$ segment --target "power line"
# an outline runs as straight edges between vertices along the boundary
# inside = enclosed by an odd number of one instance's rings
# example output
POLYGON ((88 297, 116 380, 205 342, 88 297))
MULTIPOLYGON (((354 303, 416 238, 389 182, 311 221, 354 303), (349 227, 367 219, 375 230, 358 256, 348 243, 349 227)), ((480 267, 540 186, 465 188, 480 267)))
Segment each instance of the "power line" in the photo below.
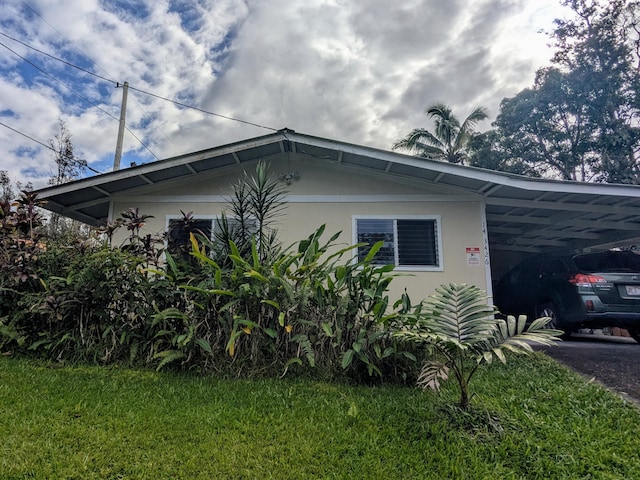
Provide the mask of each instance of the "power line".
POLYGON ((1 35, 26 47, 59 62, 84 72, 88 74, 110 83, 118 83, 113 80, 99 75, 95 73, 73 64, 69 62, 54 56, 48 53, 30 45, 3 32, 0 32, 0 36, 1 35))
MULTIPOLYGON (((53 26, 49 22, 24 0, 21 0, 23 4, 27 7, 46 24, 53 30, 69 44, 71 45, 86 58, 87 58, 102 71, 106 74, 109 73, 96 62, 87 54, 53 26)), ((31 48, 29 45, 22 44, 31 48)), ((14 40, 21 43, 23 43, 18 40, 14 40)), ((47 55, 49 55, 45 53, 41 52, 47 55)))
POLYGON ((9 126, 4 123, 0 122, 0 126, 1 125, 16 133, 17 133, 42 146, 53 151, 55 151, 55 149, 49 145, 46 144, 28 135, 9 126))
MULTIPOLYGON (((133 87, 130 84, 129 89, 169 102, 181 107, 194 110, 206 114, 245 124, 272 131, 278 131, 277 128, 270 127, 241 119, 205 110, 201 108, 183 103, 157 94, 133 87)), ((0 35, 4 36, 21 44, 24 46, 73 68, 77 69, 85 73, 105 81, 119 85, 119 82, 106 78, 88 70, 31 46, 0 31, 0 35)), ((0 43, 7 48, 4 44, 0 43)), ((111 115, 114 119, 116 118, 111 115)))
MULTIPOLYGON (((24 0, 21 0, 23 4, 27 7, 47 25, 69 44, 73 47, 92 63, 108 76, 110 74, 90 56, 64 35, 58 30, 24 0)), ((48 56, 53 59, 60 61, 71 67, 80 69, 86 73, 111 83, 118 83, 110 79, 101 76, 63 60, 55 57, 47 53, 34 48, 35 51, 48 56)), ((157 158, 145 144, 125 125, 125 129, 131 133, 157 160, 157 158)), ((148 116, 150 115, 142 105, 134 98, 133 100, 144 113, 148 116)), ((171 139, 167 136, 165 132, 161 131, 162 135, 171 143, 173 143, 171 139)), ((29 48, 33 48, 30 46, 19 40, 9 37, 29 48)))
POLYGON ((24 57, 0 41, 0 46, 2 46, 8 50, 12 53, 17 56, 30 65, 38 70, 46 76, 63 86, 79 97, 97 108, 105 114, 113 118, 114 119, 118 120, 116 117, 77 92, 73 89, 69 87, 60 80, 55 77, 47 72, 37 65, 24 57))
MULTIPOLYGON (((2 46, 21 59, 38 70, 46 76, 58 83, 69 90, 77 96, 85 101, 116 121, 119 121, 119 119, 73 89, 52 75, 47 72, 37 65, 24 57, 0 41, 0 46, 2 46)), ((140 139, 129 127, 125 126, 126 130, 157 160, 160 158, 143 142, 140 139)), ((76 66, 57 58, 47 54, 50 57, 84 71, 87 71, 80 67, 76 66)), ((88 71, 87 72, 95 76, 98 76, 88 71)), ((6 35, 0 32, 1 35, 6 35)))
POLYGON ((261 128, 273 131, 278 131, 278 129, 251 122, 244 120, 212 112, 193 106, 182 103, 159 95, 136 88, 129 85, 129 89, 166 101, 170 102, 176 105, 186 108, 194 110, 210 115, 215 116, 226 119, 261 128))
MULTIPOLYGON (((53 147, 42 142, 4 123, 0 121, 0 125, 38 144, 56 153, 57 152, 53 147)), ((85 167, 95 173, 99 174, 103 173, 93 168, 88 165, 85 167)))

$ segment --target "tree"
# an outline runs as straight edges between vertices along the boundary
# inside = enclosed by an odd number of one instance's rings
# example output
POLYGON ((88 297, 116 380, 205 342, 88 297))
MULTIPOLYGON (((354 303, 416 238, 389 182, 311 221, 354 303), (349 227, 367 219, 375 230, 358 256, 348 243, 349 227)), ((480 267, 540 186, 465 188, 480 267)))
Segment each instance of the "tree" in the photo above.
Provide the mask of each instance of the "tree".
POLYGON ((496 129, 474 135, 469 143, 470 156, 469 161, 470 166, 492 170, 500 171, 522 175, 530 177, 541 177, 541 173, 534 165, 526 163, 512 154, 512 140, 509 138, 502 137, 496 129))
POLYGON ((554 36, 558 50, 553 60, 555 64, 571 73, 576 90, 582 94, 588 126, 595 138, 591 150, 596 160, 591 166, 596 180, 628 183, 639 183, 640 179, 638 175, 637 151, 640 146, 640 133, 637 122, 639 110, 640 75, 638 69, 640 38, 638 26, 640 19, 640 5, 637 1, 619 0, 598 1, 594 0, 565 0, 564 4, 570 6, 576 14, 575 20, 557 20, 554 36))
POLYGON ((639 31, 640 3, 626 0, 565 0, 561 2, 573 10, 575 17, 568 20, 556 20, 552 36, 557 50, 552 60, 553 65, 539 70, 533 86, 502 102, 500 112, 494 124, 498 152, 539 172, 544 171, 565 180, 640 183, 640 168, 637 157, 640 146, 640 131, 637 120, 640 113, 640 74, 637 67, 640 38, 639 31))
MULTIPOLYGON (((59 185, 70 181, 76 178, 85 170, 88 165, 87 161, 81 158, 76 155, 71 140, 71 135, 64 120, 58 118, 59 131, 48 141, 53 151, 53 157, 56 164, 56 170, 49 179, 49 185, 59 185)), ((66 220, 58 214, 52 213, 50 217, 48 230, 51 237, 60 239, 67 241, 80 235, 86 236, 88 233, 85 228, 76 222, 66 220)))
POLYGON ((53 155, 57 168, 49 180, 49 185, 58 185, 67 182, 76 178, 85 170, 88 165, 86 160, 76 156, 73 145, 71 141, 71 135, 64 120, 58 118, 59 131, 48 141, 53 151, 53 155))
POLYGON ((434 134, 423 128, 415 129, 394 144, 392 149, 401 149, 410 151, 421 157, 463 164, 467 161, 469 152, 468 148, 469 142, 473 135, 473 128, 478 122, 487 118, 486 109, 477 106, 461 124, 449 106, 439 103, 429 107, 426 111, 427 116, 434 119, 435 127, 434 134))
POLYGON ((7 171, 5 170, 0 170, 0 203, 4 203, 9 204, 13 200, 15 195, 11 184, 11 180, 7 171))
POLYGON ((564 73, 554 67, 538 71, 534 88, 523 90, 512 98, 503 100, 500 113, 494 124, 508 145, 508 150, 511 155, 536 168, 551 170, 563 180, 575 180, 586 181, 591 180, 594 174, 593 165, 598 162, 592 148, 597 136, 593 123, 589 121, 587 107, 581 98, 582 94, 577 88, 576 80, 571 73, 564 73))

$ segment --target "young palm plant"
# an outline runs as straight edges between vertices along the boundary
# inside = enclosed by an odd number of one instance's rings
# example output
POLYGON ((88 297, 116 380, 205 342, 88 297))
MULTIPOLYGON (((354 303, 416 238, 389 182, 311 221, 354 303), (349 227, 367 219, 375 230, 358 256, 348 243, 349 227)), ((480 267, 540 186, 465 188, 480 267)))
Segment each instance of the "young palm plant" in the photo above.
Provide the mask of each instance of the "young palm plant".
POLYGON ((413 323, 405 325, 404 329, 394 334, 400 338, 424 344, 430 351, 430 359, 426 361, 421 370, 418 380, 418 386, 439 391, 441 382, 453 375, 459 386, 460 394, 459 406, 463 409, 468 409, 470 404, 469 383, 479 367, 484 363, 491 363, 494 357, 506 364, 505 352, 510 351, 517 354, 529 354, 532 350, 531 344, 552 345, 563 332, 545 328, 550 319, 547 317, 539 318, 527 325, 526 317, 522 315, 517 318, 509 315, 506 320, 494 317, 498 310, 488 304, 486 293, 474 285, 458 284, 441 285, 433 295, 419 306, 412 316, 413 323))

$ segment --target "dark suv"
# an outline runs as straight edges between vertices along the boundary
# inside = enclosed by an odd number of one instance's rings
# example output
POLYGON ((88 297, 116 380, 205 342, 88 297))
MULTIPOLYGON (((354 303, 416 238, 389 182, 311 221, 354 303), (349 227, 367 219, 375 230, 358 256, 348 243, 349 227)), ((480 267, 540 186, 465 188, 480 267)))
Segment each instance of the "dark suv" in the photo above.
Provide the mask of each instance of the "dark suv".
POLYGON ((546 254, 527 259, 509 271, 497 284, 494 291, 495 304, 503 314, 525 314, 531 319, 546 316, 551 317, 550 327, 564 330, 567 335, 579 328, 590 328, 619 327, 627 329, 632 337, 640 343, 640 255, 630 251, 617 251, 611 250, 594 253, 572 254, 546 254))

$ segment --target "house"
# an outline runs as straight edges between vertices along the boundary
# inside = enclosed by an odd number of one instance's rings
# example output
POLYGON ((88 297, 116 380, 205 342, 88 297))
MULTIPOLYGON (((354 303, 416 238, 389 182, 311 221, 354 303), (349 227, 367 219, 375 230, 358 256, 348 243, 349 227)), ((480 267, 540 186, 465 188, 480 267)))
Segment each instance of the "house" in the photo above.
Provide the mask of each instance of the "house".
POLYGON ((406 288, 412 298, 421 299, 432 293, 438 285, 449 282, 474 284, 491 294, 492 284, 512 264, 524 256, 543 251, 563 249, 588 249, 613 242, 620 245, 640 236, 640 186, 596 184, 543 180, 418 158, 402 154, 296 133, 288 128, 275 133, 42 189, 37 192, 49 210, 92 225, 115 219, 129 207, 138 207, 141 213, 154 216, 145 227, 149 233, 166 231, 171 221, 179 216, 181 211, 191 211, 202 221, 213 221, 225 208, 234 183, 244 171, 252 174, 259 159, 268 162, 271 172, 286 184, 286 208, 278 226, 281 240, 286 245, 306 237, 324 223, 328 233, 343 232, 338 240, 347 245, 366 239, 384 238, 387 243, 386 261, 396 263, 396 272, 407 273, 393 281, 391 296, 394 300, 406 288))

